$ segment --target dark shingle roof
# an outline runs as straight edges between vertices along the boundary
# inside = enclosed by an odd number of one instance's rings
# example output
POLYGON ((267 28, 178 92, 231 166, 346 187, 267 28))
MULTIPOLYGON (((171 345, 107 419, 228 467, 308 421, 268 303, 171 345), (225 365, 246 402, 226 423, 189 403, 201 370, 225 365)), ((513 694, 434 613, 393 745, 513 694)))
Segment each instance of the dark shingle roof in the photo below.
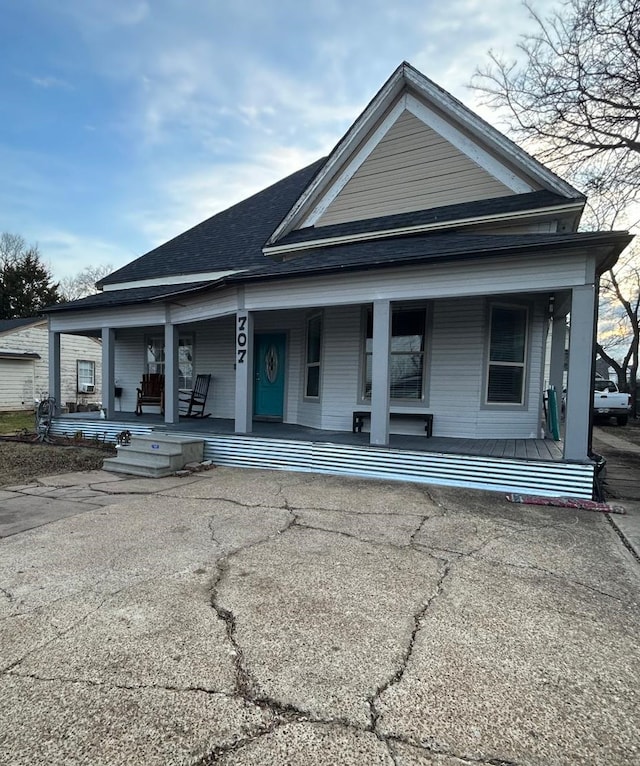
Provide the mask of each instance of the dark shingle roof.
POLYGON ((532 250, 541 254, 571 248, 582 250, 585 246, 610 248, 620 252, 632 238, 628 232, 606 232, 555 234, 482 234, 453 232, 425 234, 359 242, 307 250, 293 258, 280 262, 273 261, 263 256, 258 267, 214 281, 168 286, 109 291, 82 299, 71 304, 51 307, 49 311, 102 308, 144 302, 167 300, 176 295, 208 290, 229 285, 326 273, 350 272, 434 261, 475 259, 500 255, 516 256, 530 254, 532 250))
POLYGON ((0 333, 16 329, 40 322, 45 321, 45 317, 29 317, 27 318, 17 318, 4 320, 0 320, 0 333))
POLYGON ((569 199, 545 190, 505 196, 444 206, 423 210, 317 227, 308 227, 292 231, 272 245, 277 246, 356 234, 448 222, 470 218, 538 209, 571 202, 585 203, 583 198, 569 199))
POLYGON ((217 214, 135 260, 102 280, 101 285, 209 271, 252 268, 264 261, 262 246, 324 163, 323 158, 247 199, 217 214))
POLYGON ((205 289, 213 285, 211 281, 143 287, 118 290, 108 290, 82 298, 67 304, 58 304, 47 308, 47 312, 63 311, 81 309, 107 308, 111 307, 147 303, 153 300, 193 292, 198 289, 205 289))
POLYGON ((633 238, 626 232, 615 231, 599 232, 504 234, 485 234, 450 231, 348 243, 329 247, 310 248, 285 261, 264 263, 261 268, 231 276, 225 282, 234 283, 292 276, 310 275, 315 273, 358 270, 440 260, 458 260, 505 255, 525 254, 534 251, 541 253, 580 247, 619 246, 621 251, 633 238))

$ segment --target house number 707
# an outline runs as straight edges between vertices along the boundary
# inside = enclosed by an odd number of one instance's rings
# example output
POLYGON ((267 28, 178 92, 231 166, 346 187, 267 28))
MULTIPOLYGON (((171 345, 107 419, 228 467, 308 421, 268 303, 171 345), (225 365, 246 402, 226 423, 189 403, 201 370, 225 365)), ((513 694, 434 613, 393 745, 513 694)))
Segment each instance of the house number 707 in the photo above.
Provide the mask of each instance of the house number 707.
POLYGON ((238 319, 237 344, 237 362, 242 365, 245 361, 247 350, 247 337, 246 330, 247 316, 240 316, 238 319))

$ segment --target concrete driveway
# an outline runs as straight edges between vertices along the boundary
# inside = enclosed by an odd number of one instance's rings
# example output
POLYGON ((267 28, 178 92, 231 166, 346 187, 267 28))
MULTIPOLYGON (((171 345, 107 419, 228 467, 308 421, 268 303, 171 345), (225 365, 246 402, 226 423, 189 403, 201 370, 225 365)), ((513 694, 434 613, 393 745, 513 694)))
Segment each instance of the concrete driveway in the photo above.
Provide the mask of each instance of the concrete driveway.
POLYGON ((25 511, 7 516, 0 562, 0 764, 86 764, 294 765, 381 764, 404 766, 479 764, 639 764, 640 659, 637 561, 601 513, 508 504, 501 496, 469 491, 311 475, 219 468, 184 479, 120 479, 102 472, 43 478, 36 484, 2 492, 0 505, 23 504, 25 511), (29 504, 40 527, 18 531, 29 523, 29 504), (40 513, 54 500, 53 522, 40 513))

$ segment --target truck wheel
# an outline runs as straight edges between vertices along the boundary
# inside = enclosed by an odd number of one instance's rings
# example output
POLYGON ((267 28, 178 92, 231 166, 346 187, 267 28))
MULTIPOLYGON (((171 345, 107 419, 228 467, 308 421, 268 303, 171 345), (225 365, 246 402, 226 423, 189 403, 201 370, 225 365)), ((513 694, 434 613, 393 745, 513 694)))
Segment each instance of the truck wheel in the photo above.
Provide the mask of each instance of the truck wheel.
POLYGON ((627 414, 622 416, 617 416, 616 419, 618 426, 626 426, 628 422, 628 418, 627 414))

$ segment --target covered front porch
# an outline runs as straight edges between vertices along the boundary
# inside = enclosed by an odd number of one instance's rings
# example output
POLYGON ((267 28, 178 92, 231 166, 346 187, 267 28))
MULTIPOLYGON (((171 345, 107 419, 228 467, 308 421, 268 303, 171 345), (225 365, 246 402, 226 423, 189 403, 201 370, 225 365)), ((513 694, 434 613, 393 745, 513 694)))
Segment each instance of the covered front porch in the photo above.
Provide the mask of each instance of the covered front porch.
POLYGON ((593 497, 594 465, 568 462, 563 459, 562 444, 548 439, 479 439, 391 434, 388 446, 381 447, 369 445, 369 434, 322 430, 294 424, 254 421, 252 434, 236 434, 234 420, 223 418, 186 419, 169 425, 160 414, 145 414, 141 418, 124 411, 107 420, 100 418, 98 413, 80 413, 55 417, 52 428, 53 435, 72 437, 80 432, 83 436, 112 442, 123 431, 139 434, 169 432, 186 435, 200 434, 205 444, 205 457, 220 465, 335 474, 443 485, 548 496, 568 495, 585 498, 593 497))

